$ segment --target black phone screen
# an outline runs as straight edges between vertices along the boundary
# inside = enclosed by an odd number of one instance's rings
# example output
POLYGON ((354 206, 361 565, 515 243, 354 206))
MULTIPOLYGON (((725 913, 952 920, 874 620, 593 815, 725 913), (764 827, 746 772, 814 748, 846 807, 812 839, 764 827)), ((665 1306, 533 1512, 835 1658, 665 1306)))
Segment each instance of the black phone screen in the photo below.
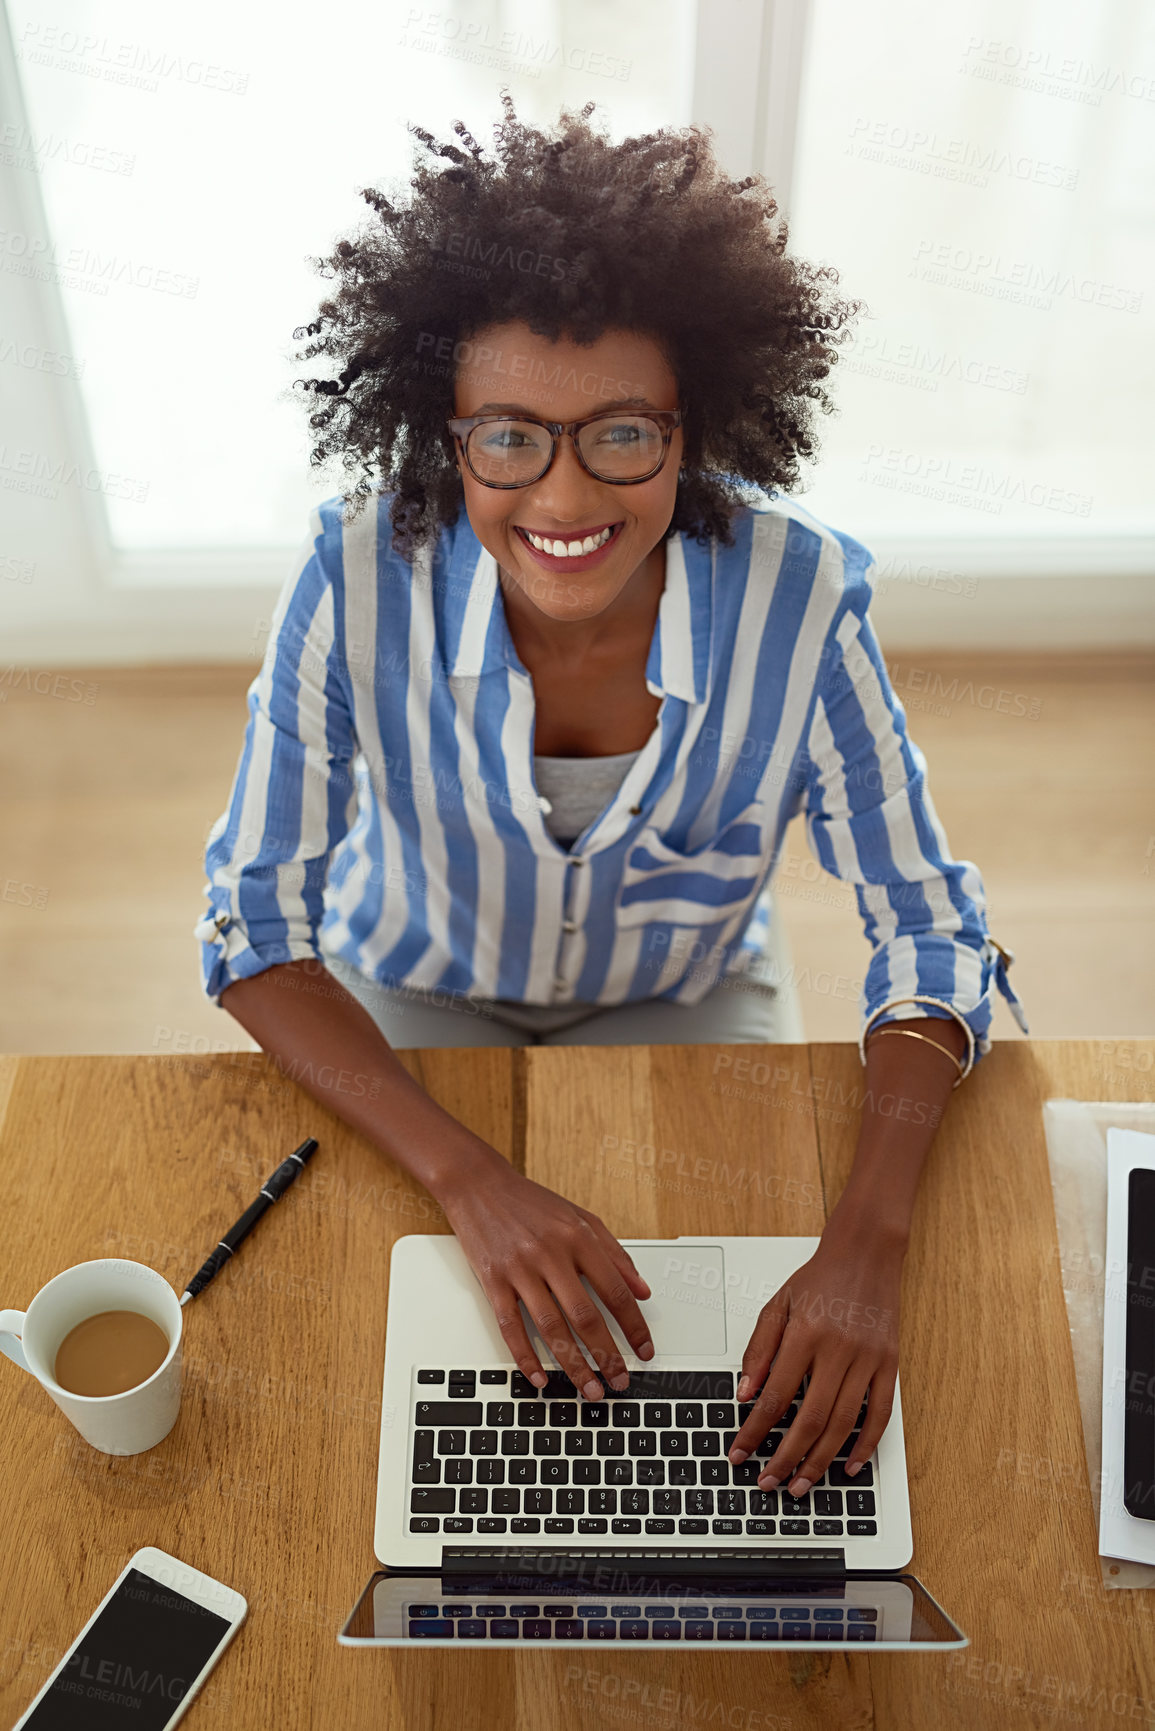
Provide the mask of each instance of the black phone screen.
POLYGON ((30 1731, 155 1731, 162 1731, 230 1626, 229 1621, 134 1568, 130 1570, 91 1628, 70 1655, 48 1691, 25 1722, 30 1731))

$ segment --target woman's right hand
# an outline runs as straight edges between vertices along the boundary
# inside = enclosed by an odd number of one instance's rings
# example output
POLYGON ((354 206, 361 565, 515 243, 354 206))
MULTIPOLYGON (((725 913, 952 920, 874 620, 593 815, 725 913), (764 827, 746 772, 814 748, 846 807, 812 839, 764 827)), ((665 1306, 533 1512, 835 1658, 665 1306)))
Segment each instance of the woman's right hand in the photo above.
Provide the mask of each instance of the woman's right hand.
POLYGON ((438 1199, 494 1311, 502 1335, 519 1370, 539 1388, 547 1376, 532 1347, 518 1304, 519 1299, 559 1365, 586 1400, 600 1400, 605 1392, 582 1350, 583 1345, 610 1386, 619 1391, 628 1385, 629 1374, 609 1328, 582 1281, 583 1276, 617 1322, 635 1354, 644 1360, 653 1356, 653 1342, 637 1301, 652 1293, 625 1250, 599 1217, 513 1170, 494 1150, 486 1149, 492 1159, 466 1162, 452 1185, 438 1187, 438 1199))

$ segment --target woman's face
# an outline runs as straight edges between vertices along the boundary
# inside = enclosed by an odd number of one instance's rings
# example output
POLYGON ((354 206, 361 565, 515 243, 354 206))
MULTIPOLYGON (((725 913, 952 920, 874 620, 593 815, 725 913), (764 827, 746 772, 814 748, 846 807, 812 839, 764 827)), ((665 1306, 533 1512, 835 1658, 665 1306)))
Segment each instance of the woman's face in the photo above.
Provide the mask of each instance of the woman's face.
MULTIPOLYGON (((553 463, 540 480, 520 488, 489 488, 473 476, 457 451, 468 517, 476 535, 506 576, 540 612, 560 622, 595 618, 615 600, 663 538, 673 515, 684 433, 675 428, 663 466, 651 479, 622 486, 601 482, 582 467, 569 437, 560 439, 553 463), (582 540, 611 527, 614 533, 592 556, 558 556, 534 549, 525 532, 552 542, 582 540)), ((522 321, 486 327, 463 341, 455 378, 454 413, 461 417, 493 412, 513 412, 566 423, 615 407, 677 409, 677 381, 655 339, 641 333, 614 329, 584 348, 566 337, 554 343, 534 334, 522 321)))

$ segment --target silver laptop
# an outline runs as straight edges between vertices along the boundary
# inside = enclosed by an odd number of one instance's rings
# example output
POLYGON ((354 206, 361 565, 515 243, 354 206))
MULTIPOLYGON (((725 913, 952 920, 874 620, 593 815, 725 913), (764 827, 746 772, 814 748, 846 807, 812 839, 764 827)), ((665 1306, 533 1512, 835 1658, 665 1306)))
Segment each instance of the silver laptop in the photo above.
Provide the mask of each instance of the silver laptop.
MULTIPOLYGON (((734 1645, 960 1647, 968 1640, 916 1578, 903 1572, 913 1553, 899 1389, 888 1426, 872 1459, 852 1480, 844 1471, 853 1438, 805 1497, 758 1490, 757 1477, 798 1407, 794 1404, 749 1462, 735 1468, 726 1456, 743 1417, 735 1396, 743 1352, 761 1307, 820 1242, 814 1237, 722 1237, 624 1241, 653 1293, 642 1305, 654 1341, 655 1357, 640 1362, 596 1296, 630 1373, 630 1387, 588 1404, 556 1368, 540 1393, 512 1364, 488 1303, 455 1237, 414 1235, 397 1241, 391 1261, 374 1542, 379 1563, 337 1639, 343 1644, 492 1646, 726 1642, 734 1645)), ((527 1330, 545 1368, 554 1362, 527 1316, 527 1330)))

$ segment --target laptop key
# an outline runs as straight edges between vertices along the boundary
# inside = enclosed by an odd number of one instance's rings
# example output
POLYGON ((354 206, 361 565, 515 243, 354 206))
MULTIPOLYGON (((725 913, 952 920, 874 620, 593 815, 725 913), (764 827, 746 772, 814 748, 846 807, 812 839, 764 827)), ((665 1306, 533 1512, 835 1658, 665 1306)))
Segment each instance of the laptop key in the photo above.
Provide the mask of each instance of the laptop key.
POLYGON ((686 1536, 706 1535, 709 1531, 709 1520, 702 1518, 682 1518, 678 1524, 679 1534, 686 1536))
POLYGON ((507 1383, 509 1374, 507 1370, 481 1370, 479 1380, 484 1385, 501 1385, 507 1383))
POLYGON ((735 1409, 733 1403, 709 1403, 706 1407, 705 1423, 714 1429, 725 1430, 735 1425, 735 1409))
POLYGON ((541 1526, 540 1519, 522 1517, 511 1520, 511 1532, 522 1534, 540 1534, 541 1526))
POLYGON ((689 1452, 688 1436, 683 1431, 663 1431, 659 1437, 659 1447, 662 1456, 668 1458, 679 1458, 688 1456, 689 1452))
POLYGON ((811 1511, 810 1506, 809 1493, 805 1493, 800 1497, 793 1497, 787 1490, 781 1489, 781 1511, 784 1516, 808 1516, 811 1511))
POLYGON ((456 1493, 452 1488, 437 1488, 416 1487, 411 1492, 411 1512, 415 1514, 445 1514, 454 1512, 456 1493))
POLYGON ((679 1515, 682 1511, 682 1494, 680 1490, 667 1490, 654 1491, 653 1498, 653 1510, 656 1515, 679 1515))
POLYGON ((504 1483, 505 1464, 502 1460, 492 1459, 480 1459, 477 1463, 476 1472, 477 1482, 492 1485, 504 1483))
POLYGON ((605 1402, 589 1402, 582 1405, 580 1415, 583 1425, 594 1428, 598 1428, 608 1426, 610 1422, 610 1408, 605 1402))
POLYGON ((861 1433, 856 1429, 850 1433, 843 1444, 836 1452, 836 1458, 848 1458, 853 1448, 857 1443, 861 1433))
POLYGON ((612 1489, 598 1489, 588 1492, 588 1510, 591 1515, 614 1515, 617 1511, 617 1492, 612 1489))
POLYGON ((526 1430, 518 1429, 501 1432, 501 1451, 504 1456, 519 1456, 528 1455, 530 1446, 530 1433, 526 1430))
POLYGON ((469 1459, 450 1458, 444 1462, 444 1478, 446 1483, 461 1484, 472 1484, 473 1470, 473 1462, 469 1459))
POLYGON ((560 1456, 562 1449, 562 1433, 554 1430, 534 1430, 532 1446, 534 1455, 538 1457, 560 1456))
POLYGON ((876 1512, 874 1492, 867 1490, 855 1490, 846 1491, 846 1513, 851 1516, 874 1516, 876 1512))
POLYGON ((545 1532, 556 1534, 574 1534, 574 1521, 570 1518, 555 1518, 545 1520, 545 1532))
POLYGON ((477 1529, 479 1533, 505 1534, 507 1530, 507 1521, 503 1518, 486 1517, 478 1520, 477 1529))
POLYGON ((877 1521, 866 1519, 847 1520, 847 1533, 851 1536, 873 1536, 877 1534, 877 1521))
POLYGON ((469 1427, 482 1424, 482 1403, 478 1401, 419 1401, 416 1406, 416 1422, 419 1427, 438 1426, 454 1427, 461 1426, 469 1427))
POLYGON ((578 1521, 578 1531, 582 1534, 605 1534, 608 1529, 608 1524, 605 1518, 587 1518, 578 1521))
POLYGON ((510 1378, 510 1386, 512 1395, 516 1399, 532 1399, 537 1397, 537 1388, 519 1371, 512 1371, 510 1378))
POLYGON ((634 1518, 617 1518, 611 1521, 611 1529, 614 1534, 639 1534, 641 1530, 641 1520, 634 1518))
POLYGON ((724 1486, 729 1483, 731 1470, 728 1463, 724 1460, 701 1461, 699 1468, 699 1482, 703 1485, 724 1486))
POLYGON ((520 1426, 544 1427, 547 1421, 547 1408, 544 1402, 533 1402, 525 1401, 518 1404, 518 1422, 520 1426))
POLYGON ((431 1385, 444 1384, 446 1379, 444 1369, 419 1369, 417 1375, 417 1384, 422 1385, 431 1385))
POLYGON ((815 1536, 841 1536, 843 1532, 843 1524, 842 1520, 824 1519, 815 1519, 813 1523, 813 1531, 815 1536))
POLYGON ((511 1459, 508 1468, 508 1482, 512 1485, 532 1485, 537 1483, 537 1462, 532 1459, 511 1459))
POLYGON ((841 1516, 843 1512, 843 1503, 842 1492, 835 1490, 815 1490, 811 1493, 815 1515, 826 1517, 841 1516))
POLYGON ((471 1518, 449 1517, 444 1520, 444 1532, 449 1533, 473 1533, 474 1523, 471 1518))
POLYGON ((485 1489, 475 1488, 465 1488, 460 1492, 458 1503, 460 1513, 469 1515, 486 1514, 488 1505, 488 1493, 485 1489))
POLYGON ((745 1527, 746 1535, 759 1537, 774 1536, 775 1530, 775 1523, 773 1519, 759 1518, 746 1520, 745 1527))
POLYGON ((485 1424, 492 1428, 513 1426, 515 1413, 514 1403, 510 1401, 489 1401, 486 1406, 485 1424))
POLYGON ((523 1493, 523 1512, 528 1515, 542 1515, 551 1514, 553 1506, 552 1500, 553 1496, 552 1490, 545 1488, 528 1488, 523 1493))
POLYGON ((549 1408, 549 1422, 552 1427, 559 1428, 568 1428, 576 1426, 578 1422, 578 1410, 575 1402, 552 1402, 549 1408))
POLYGON ((665 1462, 659 1459, 654 1460, 642 1459, 636 1462, 636 1480, 639 1485, 661 1485, 665 1483, 665 1462))
POLYGON ((601 1473, 601 1462, 597 1460, 578 1459, 573 1462, 572 1469, 572 1477, 574 1484, 587 1485, 595 1485, 600 1483, 601 1473))
POLYGON ((412 1475, 414 1482, 422 1484, 436 1484, 441 1482, 441 1463, 435 1459, 430 1461, 419 1461, 415 1463, 412 1475))
POLYGON ((440 1522, 439 1518, 424 1516, 413 1516, 410 1521, 410 1531, 417 1534, 436 1533, 440 1531, 440 1522))
POLYGON ((687 1491, 685 1495, 685 1507, 687 1515, 709 1515, 714 1513, 714 1492, 709 1489, 697 1489, 687 1491))
POLYGON ((653 1431, 635 1430, 630 1432, 629 1439, 629 1452, 632 1457, 646 1457, 657 1456, 657 1436, 653 1431))
POLYGON ((835 1460, 829 1466, 825 1475, 830 1486, 856 1488, 872 1485, 874 1481, 872 1461, 866 1461, 855 1475, 849 1476, 845 1469, 845 1462, 835 1460))
POLYGON ((649 1513, 649 1492, 645 1490, 629 1489, 621 1492, 619 1505, 621 1513, 625 1515, 643 1515, 649 1513))
POLYGON ((563 1485, 568 1483, 569 1463, 563 1459, 542 1459, 539 1464, 539 1482, 544 1485, 563 1485))
POLYGON ((782 1519, 779 1523, 779 1531, 782 1536, 807 1536, 810 1531, 810 1520, 798 1519, 782 1519))
POLYGON ((742 1515, 746 1514, 746 1493, 742 1490, 723 1490, 718 1493, 717 1501, 718 1513, 723 1516, 742 1515))
POLYGON ((777 1491, 761 1491, 756 1489, 749 1492, 749 1513, 754 1516, 764 1516, 777 1514, 777 1491))
POLYGON ((742 1536, 743 1526, 741 1519, 714 1519, 712 1523, 712 1531, 715 1536, 742 1536))
POLYGON ((607 1458, 621 1456, 625 1454, 625 1433, 620 1430, 607 1430, 600 1433, 597 1437, 597 1453, 600 1457, 607 1458))
POLYGON ((633 1483, 633 1463, 629 1460, 619 1460, 614 1459, 603 1462, 603 1482, 608 1485, 629 1485, 633 1483))
POLYGON ((557 1514, 567 1516, 582 1515, 585 1511, 585 1492, 581 1490, 568 1488, 559 1490, 556 1495, 555 1505, 557 1514))
POLYGON ((469 1431, 469 1451, 472 1456, 497 1455, 499 1442, 499 1433, 494 1430, 484 1430, 478 1429, 469 1431))
POLYGON ((715 1432, 707 1431, 700 1431, 692 1433, 691 1442, 691 1452, 697 1459, 720 1454, 720 1440, 715 1432))
POLYGON ((645 1521, 645 1534, 656 1536, 671 1535, 675 1533, 675 1520, 666 1518, 650 1518, 645 1521))
POLYGON ((641 1423, 640 1407, 636 1402, 619 1400, 614 1402, 611 1409, 613 1424, 620 1428, 635 1428, 641 1423))
POLYGON ((731 1468, 731 1481, 736 1486, 756 1486, 759 1474, 763 1469, 758 1460, 749 1460, 739 1465, 731 1468))
POLYGON ((700 1429, 704 1423, 703 1408, 700 1403, 684 1403, 678 1403, 675 1409, 675 1422, 680 1429, 685 1430, 700 1429))
POLYGON ((414 1431, 414 1461, 433 1461, 435 1457, 435 1450, 434 1446, 435 1438, 433 1430, 421 1430, 414 1431))
POLYGON ((516 1489, 500 1488, 492 1491, 491 1508, 494 1515, 503 1515, 516 1514, 520 1512, 520 1491, 516 1489))
POLYGON ((590 1456, 593 1452, 594 1441, 592 1432, 588 1430, 575 1429, 565 1433, 564 1440, 564 1451, 567 1456, 575 1458, 590 1456))
POLYGON ((670 1427, 672 1423, 672 1409, 669 1403, 650 1402, 645 1404, 643 1414, 645 1426, 652 1431, 670 1427))
POLYGON ((667 1481, 672 1486, 692 1486, 697 1484, 698 1471, 697 1462, 690 1460, 675 1459, 667 1462, 667 1481))

